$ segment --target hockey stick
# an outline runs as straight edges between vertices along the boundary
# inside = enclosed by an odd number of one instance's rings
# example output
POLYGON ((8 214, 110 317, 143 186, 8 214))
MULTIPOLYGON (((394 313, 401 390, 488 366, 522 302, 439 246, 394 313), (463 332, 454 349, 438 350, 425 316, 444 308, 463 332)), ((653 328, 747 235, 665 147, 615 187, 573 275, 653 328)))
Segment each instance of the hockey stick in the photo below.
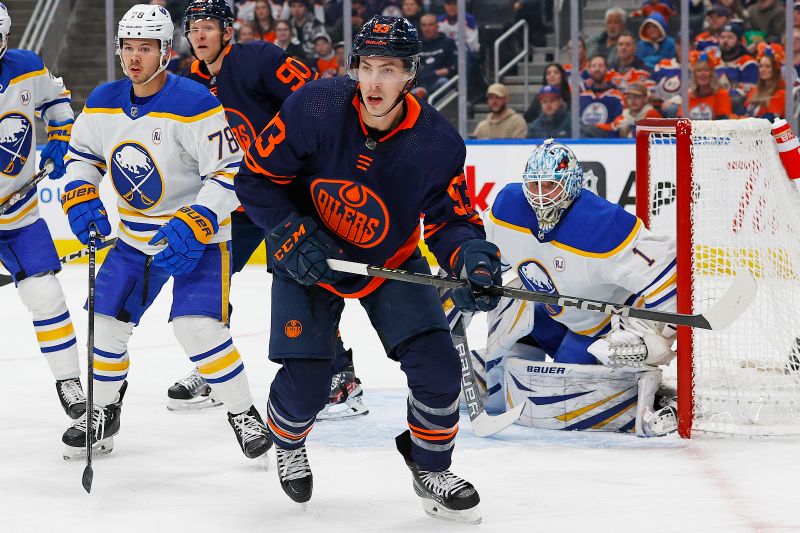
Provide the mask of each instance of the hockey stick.
MULTIPOLYGON (((82 249, 58 258, 61 264, 65 264, 84 257, 88 256, 90 252, 88 248, 84 248, 82 249)), ((101 242, 96 245, 96 252, 112 246, 116 243, 117 239, 116 237, 101 242)), ((13 283, 13 277, 9 275, 0 274, 0 287, 13 283)))
MULTIPOLYGON (((728 326, 744 312, 756 295, 757 286, 752 274, 747 269, 742 269, 735 276, 731 285, 722 297, 711 307, 701 314, 687 314, 658 311, 603 301, 526 290, 501 286, 486 289, 487 294, 507 297, 563 307, 573 307, 585 310, 710 330, 721 330, 728 326)), ((453 289, 470 285, 466 280, 454 278, 442 278, 429 274, 417 273, 347 261, 332 259, 327 259, 328 265, 334 270, 353 274, 370 276, 453 289)))
POLYGON ((89 259, 89 280, 87 309, 88 313, 87 358, 86 435, 86 464, 82 477, 82 484, 87 493, 90 493, 93 479, 92 459, 93 421, 93 396, 94 328, 95 284, 96 279, 95 264, 98 234, 96 225, 92 222, 89 227, 88 253, 89 259))
POLYGON ((524 407, 522 403, 497 416, 490 416, 485 410, 482 399, 475 382, 475 375, 466 336, 463 316, 459 316, 451 332, 454 345, 459 355, 461 363, 461 386, 468 409, 472 427, 474 434, 479 437, 487 437, 504 429, 516 421, 521 414, 524 407))
POLYGON ((28 193, 39 184, 38 183, 54 169, 54 164, 52 160, 48 159, 43 168, 38 172, 8 199, 0 205, 0 216, 2 215, 17 203, 28 193))

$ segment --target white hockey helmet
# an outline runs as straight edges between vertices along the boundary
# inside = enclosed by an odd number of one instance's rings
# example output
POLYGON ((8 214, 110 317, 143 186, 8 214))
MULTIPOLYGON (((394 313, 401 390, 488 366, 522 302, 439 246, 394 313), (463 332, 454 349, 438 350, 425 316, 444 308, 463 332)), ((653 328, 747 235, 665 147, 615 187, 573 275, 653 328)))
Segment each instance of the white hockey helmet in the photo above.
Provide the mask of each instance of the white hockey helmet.
POLYGON ((11 18, 6 6, 2 3, 0 3, 0 60, 4 56, 8 46, 8 40, 11 29, 11 18))
POLYGON ((137 4, 127 11, 119 22, 116 40, 116 51, 119 56, 123 71, 128 76, 127 70, 121 56, 122 40, 126 38, 141 39, 157 39, 160 43, 160 64, 158 70, 143 83, 147 83, 166 68, 170 60, 170 51, 174 30, 174 26, 168 11, 162 6, 142 4, 137 4))

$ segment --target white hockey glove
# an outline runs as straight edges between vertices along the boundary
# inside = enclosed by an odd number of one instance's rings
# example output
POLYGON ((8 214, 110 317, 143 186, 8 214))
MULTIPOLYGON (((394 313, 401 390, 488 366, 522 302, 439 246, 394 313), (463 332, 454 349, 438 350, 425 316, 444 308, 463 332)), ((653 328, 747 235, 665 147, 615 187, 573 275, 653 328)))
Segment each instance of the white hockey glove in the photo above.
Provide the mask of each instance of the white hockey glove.
POLYGON ((612 331, 589 346, 588 351, 602 363, 607 366, 615 368, 628 368, 642 370, 668 364, 677 354, 671 349, 677 332, 674 326, 658 322, 614 316, 612 320, 612 331))

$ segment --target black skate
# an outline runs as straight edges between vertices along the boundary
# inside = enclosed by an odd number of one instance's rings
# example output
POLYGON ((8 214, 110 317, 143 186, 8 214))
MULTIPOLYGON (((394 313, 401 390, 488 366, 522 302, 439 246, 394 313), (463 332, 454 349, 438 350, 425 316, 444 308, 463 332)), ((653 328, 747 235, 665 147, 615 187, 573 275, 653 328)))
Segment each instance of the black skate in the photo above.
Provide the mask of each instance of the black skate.
POLYGON ((79 378, 71 378, 73 379, 56 380, 56 387, 61 405, 66 414, 72 419, 78 419, 85 413, 86 407, 86 399, 79 378))
POLYGON ((246 457, 253 459, 256 458, 263 459, 261 462, 265 469, 268 469, 268 465, 266 453, 271 448, 273 443, 268 431, 255 407, 251 406, 247 411, 235 415, 228 412, 228 420, 234 431, 241 448, 246 457))
POLYGON ((315 419, 322 421, 347 419, 368 414, 370 410, 363 404, 363 391, 360 380, 356 376, 352 366, 346 370, 335 374, 332 379, 328 403, 315 419))
MULTIPOLYGON (((92 446, 94 455, 107 455, 113 450, 113 438, 119 431, 122 399, 127 388, 127 381, 124 381, 119 393, 118 400, 114 403, 104 407, 95 404, 93 408, 92 429, 93 427, 92 446)), ((86 457, 86 441, 87 419, 86 412, 71 427, 66 430, 62 437, 62 441, 65 445, 63 456, 65 460, 80 459, 86 457)))
POLYGON ((411 458, 411 440, 409 430, 396 437, 396 445, 398 450, 403 456, 412 473, 414 491, 422 498, 423 508, 430 517, 465 523, 478 524, 482 521, 478 508, 480 500, 478 493, 471 483, 457 476, 448 470, 436 472, 422 470, 411 458))
POLYGON ((276 445, 278 473, 281 486, 286 494, 294 501, 303 505, 304 509, 306 503, 310 500, 313 488, 313 476, 309 464, 305 444, 301 447, 294 450, 288 450, 276 445))
POLYGON ((186 411, 197 410, 216 407, 223 405, 222 401, 217 398, 210 386, 200 374, 198 370, 194 369, 189 375, 178 381, 168 389, 168 400, 167 409, 171 411, 186 411))

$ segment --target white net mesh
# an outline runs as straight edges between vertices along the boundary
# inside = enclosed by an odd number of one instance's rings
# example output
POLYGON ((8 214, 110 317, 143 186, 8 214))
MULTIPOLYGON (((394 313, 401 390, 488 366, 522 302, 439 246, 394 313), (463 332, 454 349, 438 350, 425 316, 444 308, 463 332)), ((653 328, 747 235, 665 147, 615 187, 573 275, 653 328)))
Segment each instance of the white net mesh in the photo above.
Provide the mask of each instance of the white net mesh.
MULTIPOLYGON (((757 435, 800 434, 800 228, 800 197, 785 173, 770 133, 770 123, 764 120, 749 119, 738 121, 692 121, 692 193, 691 228, 681 228, 678 247, 688 245, 681 238, 690 237, 693 261, 693 312, 701 312, 718 300, 730 283, 730 278, 739 268, 747 268, 755 275, 759 290, 753 304, 733 325, 720 333, 693 329, 693 391, 694 401, 693 432, 757 435)), ((650 134, 649 193, 651 228, 655 232, 676 235, 676 135, 650 134)))

